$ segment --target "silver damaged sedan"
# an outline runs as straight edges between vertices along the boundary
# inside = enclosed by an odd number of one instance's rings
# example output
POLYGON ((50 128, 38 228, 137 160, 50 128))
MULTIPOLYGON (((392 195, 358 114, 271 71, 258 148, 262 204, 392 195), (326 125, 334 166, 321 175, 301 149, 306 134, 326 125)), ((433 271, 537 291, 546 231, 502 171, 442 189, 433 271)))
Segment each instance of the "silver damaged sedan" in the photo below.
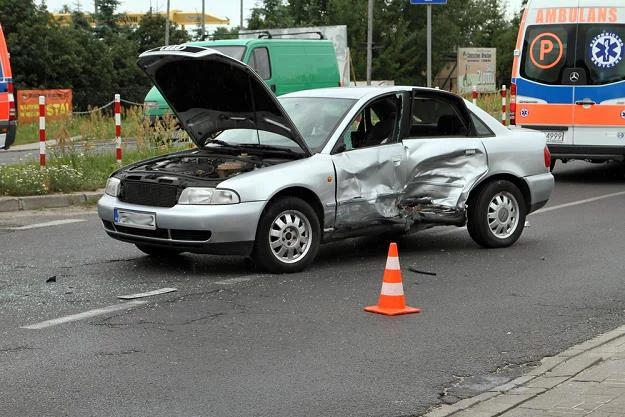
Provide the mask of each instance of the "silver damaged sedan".
POLYGON ((98 201, 98 212, 108 236, 132 244, 149 255, 164 256, 186 252, 251 256, 259 267, 277 273, 301 271, 313 262, 321 243, 341 238, 380 233, 407 233, 437 225, 467 226, 469 234, 478 245, 489 248, 507 247, 515 243, 523 232, 526 215, 546 205, 554 186, 544 133, 506 128, 485 112, 460 97, 440 90, 406 86, 316 89, 287 94, 276 98, 263 80, 249 66, 213 50, 196 46, 176 45, 152 50, 139 55, 139 66, 152 78, 196 146, 187 150, 135 163, 115 171, 107 182, 105 195, 98 201))

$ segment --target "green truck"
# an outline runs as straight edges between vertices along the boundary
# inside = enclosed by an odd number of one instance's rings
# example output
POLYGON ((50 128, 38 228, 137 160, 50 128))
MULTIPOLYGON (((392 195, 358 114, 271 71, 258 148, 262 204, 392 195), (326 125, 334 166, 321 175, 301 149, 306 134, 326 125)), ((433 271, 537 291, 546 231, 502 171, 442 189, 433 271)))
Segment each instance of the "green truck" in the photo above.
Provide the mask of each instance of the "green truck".
MULTIPOLYGON (((235 39, 193 42, 189 44, 211 48, 245 63, 255 70, 263 79, 276 95, 308 89, 340 86, 340 74, 335 50, 332 41, 324 39, 280 38, 261 38, 235 39)), ((156 87, 152 87, 144 99, 145 113, 153 124, 170 112, 168 105, 156 87)))

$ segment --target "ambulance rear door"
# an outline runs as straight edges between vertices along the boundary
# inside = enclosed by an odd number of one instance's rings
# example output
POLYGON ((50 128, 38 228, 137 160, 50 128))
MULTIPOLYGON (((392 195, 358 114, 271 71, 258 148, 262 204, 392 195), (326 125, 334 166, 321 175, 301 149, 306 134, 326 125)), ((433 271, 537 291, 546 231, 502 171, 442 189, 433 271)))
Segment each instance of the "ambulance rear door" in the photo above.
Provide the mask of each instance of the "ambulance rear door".
POLYGON ((578 37, 576 52, 577 58, 575 72, 569 73, 574 89, 574 143, 580 151, 587 150, 592 159, 616 159, 623 160, 625 156, 625 7, 623 0, 580 0, 578 37))
POLYGON ((575 67, 577 58, 575 45, 578 27, 576 16, 579 4, 578 0, 553 0, 548 1, 528 1, 521 54, 516 82, 517 93, 516 102, 516 124, 525 127, 545 131, 552 154, 558 147, 574 145, 574 134, 573 130, 575 106, 574 101, 574 86, 569 79, 569 74, 575 67))

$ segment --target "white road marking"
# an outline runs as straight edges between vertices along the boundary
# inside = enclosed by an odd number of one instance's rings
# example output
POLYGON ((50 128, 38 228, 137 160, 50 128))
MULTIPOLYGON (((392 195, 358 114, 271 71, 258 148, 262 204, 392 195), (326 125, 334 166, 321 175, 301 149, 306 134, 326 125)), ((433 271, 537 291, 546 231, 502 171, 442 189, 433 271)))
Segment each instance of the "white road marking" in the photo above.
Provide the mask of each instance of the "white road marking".
POLYGON ((34 224, 16 227, 8 227, 7 230, 26 230, 39 228, 55 226, 74 223, 83 222, 88 221, 85 219, 65 219, 61 220, 58 220, 41 223, 34 224))
POLYGON ((177 289, 175 288, 162 288, 160 289, 154 290, 146 292, 128 295, 125 295, 117 296, 117 298, 126 300, 131 299, 142 298, 161 294, 173 292, 177 291, 177 289))
POLYGON ((621 191, 623 192, 619 192, 608 194, 602 195, 582 200, 575 201, 545 208, 539 210, 531 214, 540 214, 564 208, 593 202, 608 198, 620 196, 625 195, 625 191, 621 191))
POLYGON ((215 284, 224 285, 233 285, 238 283, 247 282, 252 280, 256 278, 257 277, 253 277, 247 276, 249 277, 241 277, 228 279, 220 281, 216 281, 215 284))
POLYGON ((101 315, 121 310, 131 309, 132 308, 140 305, 147 304, 147 301, 136 300, 109 306, 80 313, 59 318, 45 321, 38 323, 20 327, 22 328, 36 330, 45 328, 70 322, 76 321, 101 315))

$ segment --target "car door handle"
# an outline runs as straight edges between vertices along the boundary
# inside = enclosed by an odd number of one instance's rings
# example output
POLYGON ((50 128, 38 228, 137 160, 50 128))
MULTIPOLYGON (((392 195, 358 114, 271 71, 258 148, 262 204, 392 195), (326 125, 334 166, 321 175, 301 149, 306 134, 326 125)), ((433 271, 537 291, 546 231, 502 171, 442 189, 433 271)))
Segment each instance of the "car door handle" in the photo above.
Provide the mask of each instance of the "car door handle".
POLYGON ((586 98, 585 99, 576 101, 575 104, 578 105, 592 105, 590 106, 597 104, 596 102, 590 99, 586 98))
POLYGON ((399 166, 401 163, 401 156, 396 156, 392 158, 392 159, 394 166, 399 166))
POLYGON ((477 150, 475 149, 466 149, 465 151, 465 155, 467 156, 471 156, 476 154, 477 152, 477 150))

